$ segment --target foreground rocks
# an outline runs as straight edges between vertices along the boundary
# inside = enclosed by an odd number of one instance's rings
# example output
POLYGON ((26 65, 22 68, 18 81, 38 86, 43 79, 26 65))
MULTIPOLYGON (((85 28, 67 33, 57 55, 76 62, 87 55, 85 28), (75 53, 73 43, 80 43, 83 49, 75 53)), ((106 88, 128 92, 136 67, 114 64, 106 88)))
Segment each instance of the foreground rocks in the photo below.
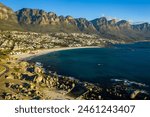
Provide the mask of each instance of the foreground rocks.
MULTIPOLYGON (((35 100, 52 99, 70 99, 91 100, 105 100, 120 99, 118 100, 125 99, 141 99, 143 100, 150 99, 150 97, 149 93, 140 88, 136 86, 127 85, 130 83, 124 82, 113 82, 107 87, 102 86, 99 84, 93 84, 85 82, 80 82, 79 80, 69 77, 62 76, 52 72, 48 71, 47 71, 41 66, 33 63, 29 63, 24 61, 16 61, 15 59, 7 57, 9 58, 1 59, 1 62, 9 67, 9 72, 3 76, 0 80, 0 84, 1 88, 0 93, 0 99, 11 100, 32 100, 37 99, 35 100)), ((140 86, 142 86, 141 83, 140 86)))

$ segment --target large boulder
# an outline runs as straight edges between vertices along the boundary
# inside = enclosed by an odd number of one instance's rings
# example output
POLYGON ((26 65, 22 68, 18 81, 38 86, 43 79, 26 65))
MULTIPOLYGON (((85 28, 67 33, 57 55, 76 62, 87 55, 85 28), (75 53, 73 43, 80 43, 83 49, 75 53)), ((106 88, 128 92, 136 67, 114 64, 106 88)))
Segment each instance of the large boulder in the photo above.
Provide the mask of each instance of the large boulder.
POLYGON ((35 83, 42 83, 43 79, 43 76, 39 75, 41 76, 38 76, 36 79, 35 77, 35 81, 34 79, 35 83))

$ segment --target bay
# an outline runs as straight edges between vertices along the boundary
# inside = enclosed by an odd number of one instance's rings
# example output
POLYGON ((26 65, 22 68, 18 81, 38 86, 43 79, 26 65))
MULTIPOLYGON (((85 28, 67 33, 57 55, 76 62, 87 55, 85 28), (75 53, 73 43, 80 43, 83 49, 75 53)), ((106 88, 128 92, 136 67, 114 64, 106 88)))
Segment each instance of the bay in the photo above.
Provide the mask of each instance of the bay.
POLYGON ((48 54, 39 56, 31 59, 30 61, 35 62, 39 62, 43 64, 44 68, 51 71, 57 72, 58 74, 66 76, 70 76, 80 80, 81 81, 85 81, 93 83, 98 83, 102 85, 109 85, 109 83, 113 80, 111 79, 127 80, 135 82, 144 84, 149 87, 150 83, 150 42, 136 42, 138 43, 112 45, 111 47, 103 48, 89 48, 75 49, 52 52, 48 54))

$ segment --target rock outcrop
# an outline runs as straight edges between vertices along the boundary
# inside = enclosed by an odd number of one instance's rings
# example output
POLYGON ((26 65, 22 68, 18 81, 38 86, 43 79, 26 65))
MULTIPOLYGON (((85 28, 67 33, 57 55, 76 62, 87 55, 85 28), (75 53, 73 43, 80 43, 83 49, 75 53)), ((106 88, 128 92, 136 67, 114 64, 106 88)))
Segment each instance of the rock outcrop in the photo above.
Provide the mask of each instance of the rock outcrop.
POLYGON ((98 34, 108 38, 119 39, 137 40, 140 39, 149 39, 150 35, 150 24, 146 23, 135 25, 130 24, 130 22, 123 20, 119 21, 115 19, 109 20, 105 17, 98 18, 91 21, 86 20, 88 19, 82 18, 78 18, 76 19, 71 16, 65 16, 67 17, 62 16, 58 16, 54 13, 52 12, 48 12, 48 13, 42 10, 34 9, 25 9, 25 8, 16 12, 18 18, 18 22, 24 26, 31 27, 27 29, 29 30, 38 31, 36 27, 40 27, 41 31, 45 32, 46 31, 53 31, 72 32, 82 32, 92 34, 98 34), (32 28, 31 26, 32 24, 32 28), (34 27, 35 25, 35 29, 34 27))
POLYGON ((0 4, 0 29, 3 30, 21 30, 21 28, 18 23, 17 17, 14 11, 10 8, 6 6, 1 3, 0 4))
POLYGON ((13 11, 13 10, 7 7, 0 3, 0 20, 8 20, 14 22, 18 23, 17 22, 17 18, 16 15, 13 11))
POLYGON ((38 32, 68 32, 66 33, 75 32, 79 32, 93 34, 98 34, 104 37, 113 39, 128 40, 130 41, 150 39, 150 24, 148 23, 136 24, 132 24, 129 22, 125 20, 117 21, 119 20, 113 19, 109 20, 105 17, 98 18, 91 21, 89 21, 84 18, 73 18, 72 16, 68 16, 64 17, 65 16, 59 16, 52 12, 47 12, 43 10, 35 9, 24 8, 15 12, 14 12, 9 8, 5 6, 2 4, 0 4, 0 22, 6 22, 1 24, 0 30, 16 30, 16 29, 20 30, 38 32))

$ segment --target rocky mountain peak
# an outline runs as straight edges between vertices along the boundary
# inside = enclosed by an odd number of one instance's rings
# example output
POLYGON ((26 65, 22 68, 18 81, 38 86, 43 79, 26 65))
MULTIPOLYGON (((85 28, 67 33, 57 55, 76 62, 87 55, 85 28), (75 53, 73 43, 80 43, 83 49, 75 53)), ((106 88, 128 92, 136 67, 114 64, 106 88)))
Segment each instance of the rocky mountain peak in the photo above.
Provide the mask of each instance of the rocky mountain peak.
POLYGON ((108 23, 107 18, 106 17, 102 17, 98 19, 99 26, 100 25, 107 25, 108 23))
POLYGON ((118 21, 117 19, 111 19, 111 20, 105 17, 98 18, 91 21, 88 20, 84 18, 78 18, 76 19, 71 16, 65 16, 67 17, 62 16, 58 16, 53 12, 47 12, 43 10, 37 9, 24 8, 14 13, 13 10, 7 7, 0 3, 0 21, 1 25, 0 29, 6 29, 4 30, 10 29, 10 28, 19 26, 25 30, 29 31, 40 32, 48 32, 52 31, 55 32, 59 31, 64 32, 82 32, 92 34, 98 34, 108 38, 119 38, 124 39, 133 38, 137 39, 138 38, 146 38, 150 39, 150 24, 148 23, 136 24, 132 24, 129 22, 125 20, 118 21))
POLYGON ((67 17, 66 15, 66 19, 70 20, 74 20, 74 18, 73 17, 68 15, 67 17))
POLYGON ((133 25, 132 24, 132 28, 135 30, 140 31, 150 31, 150 24, 148 23, 141 23, 143 24, 133 25))
POLYGON ((113 20, 110 20, 107 22, 111 25, 116 25, 117 21, 116 19, 111 19, 113 20))
POLYGON ((79 27, 79 30, 83 31, 87 31, 87 33, 90 29, 92 31, 96 31, 96 30, 93 24, 91 23, 93 22, 89 22, 86 18, 78 18, 77 20, 76 18, 78 29, 79 27))
POLYGON ((48 16, 51 17, 55 17, 56 19, 57 15, 53 12, 48 12, 48 16))
POLYGON ((42 25, 49 24, 48 17, 48 13, 43 10, 35 9, 24 8, 16 12, 18 19, 19 23, 28 24, 37 24, 42 25))
POLYGON ((125 20, 120 20, 122 21, 118 21, 117 24, 119 27, 129 27, 130 26, 130 22, 129 22, 125 20))
POLYGON ((0 20, 8 20, 13 22, 17 22, 17 19, 15 14, 11 8, 7 7, 1 3, 0 4, 0 20))

